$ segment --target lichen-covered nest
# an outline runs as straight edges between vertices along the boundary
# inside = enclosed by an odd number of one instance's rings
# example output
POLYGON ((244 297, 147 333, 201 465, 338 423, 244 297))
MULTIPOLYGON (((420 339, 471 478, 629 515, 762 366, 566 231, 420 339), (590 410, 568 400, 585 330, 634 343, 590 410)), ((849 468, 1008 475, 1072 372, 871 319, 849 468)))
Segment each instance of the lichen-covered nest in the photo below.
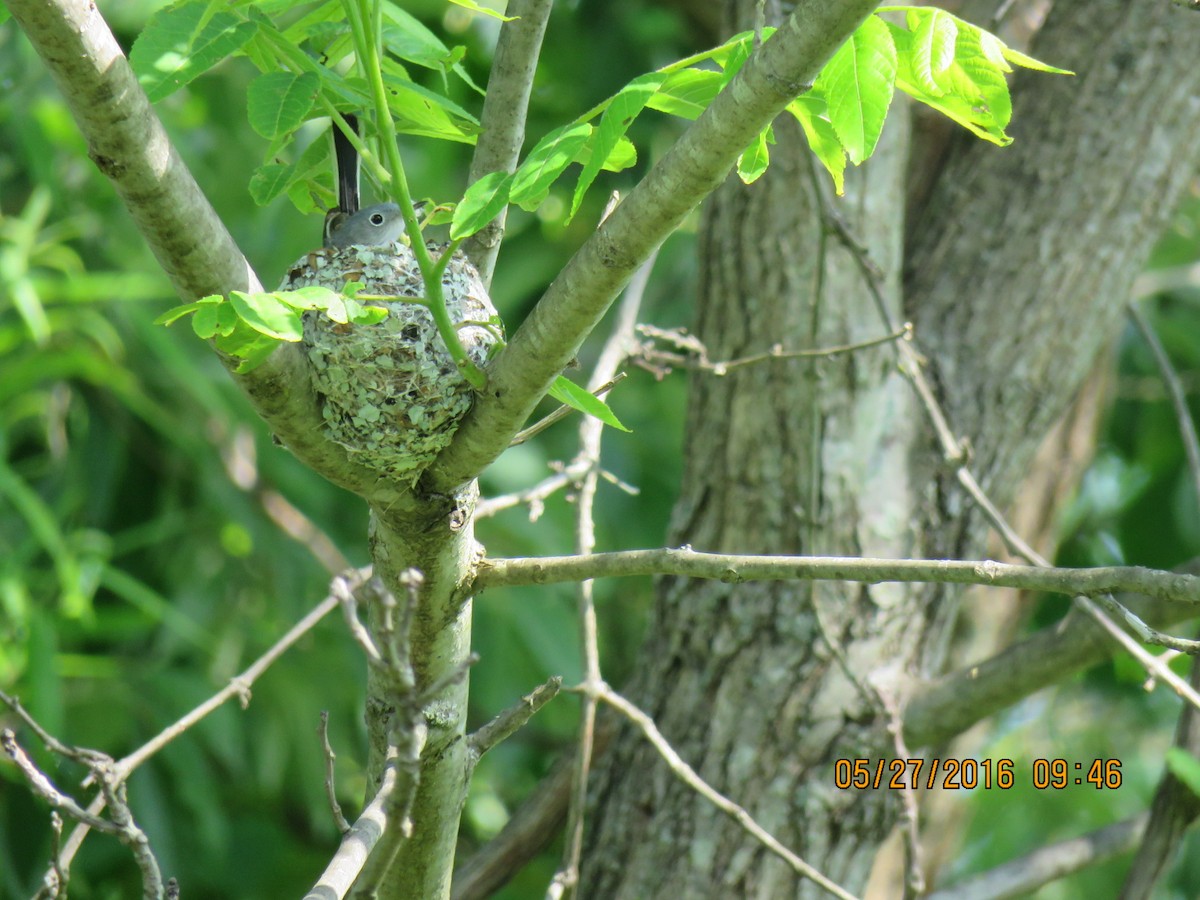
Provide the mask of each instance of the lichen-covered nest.
MULTIPOLYGON (((474 391, 458 369, 438 333, 431 313, 423 306, 399 299, 366 303, 388 307, 389 317, 374 325, 338 324, 323 313, 307 312, 304 316, 304 344, 330 437, 352 452, 359 463, 383 475, 412 483, 447 444, 473 402, 474 391)), ((411 249, 402 242, 380 247, 355 246, 314 251, 297 261, 285 276, 281 291, 319 284, 339 292, 348 281, 361 281, 366 285, 361 294, 416 298, 424 297, 423 282, 411 249)), ((477 272, 462 253, 456 253, 442 276, 449 317, 455 323, 498 323, 496 311, 477 272)), ((457 333, 470 358, 480 367, 499 338, 492 328, 473 324, 460 326, 457 333)))

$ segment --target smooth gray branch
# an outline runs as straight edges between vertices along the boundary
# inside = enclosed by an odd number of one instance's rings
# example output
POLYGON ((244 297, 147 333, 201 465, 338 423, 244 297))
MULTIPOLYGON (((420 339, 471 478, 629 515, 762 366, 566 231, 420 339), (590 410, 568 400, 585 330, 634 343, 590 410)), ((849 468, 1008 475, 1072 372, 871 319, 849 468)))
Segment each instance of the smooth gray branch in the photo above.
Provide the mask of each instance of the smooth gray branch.
MULTIPOLYGON (((482 131, 476 145, 468 179, 470 184, 493 172, 511 173, 515 170, 524 137, 528 104, 543 39, 553 0, 510 0, 505 13, 513 18, 502 26, 489 76, 481 120, 482 131)), ((505 226, 506 210, 502 210, 496 218, 464 244, 464 250, 478 271, 485 285, 490 285, 505 226)))
POLYGON ((503 452, 555 378, 564 369, 638 267, 724 179, 745 147, 810 85, 839 46, 879 4, 873 0, 802 0, 773 36, 756 51, 729 84, 571 259, 489 369, 489 382, 483 397, 464 421, 451 444, 427 472, 423 482, 428 489, 444 493, 470 480, 503 452))

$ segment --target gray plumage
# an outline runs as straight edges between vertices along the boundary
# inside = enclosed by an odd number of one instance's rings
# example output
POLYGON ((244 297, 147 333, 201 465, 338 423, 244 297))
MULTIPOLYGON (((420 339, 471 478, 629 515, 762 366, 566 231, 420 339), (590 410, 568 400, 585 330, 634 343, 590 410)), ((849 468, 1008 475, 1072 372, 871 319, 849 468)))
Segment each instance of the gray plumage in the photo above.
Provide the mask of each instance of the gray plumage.
POLYGON ((359 245, 372 247, 389 245, 399 239, 404 233, 404 220, 398 204, 388 202, 367 207, 351 214, 332 212, 327 220, 325 242, 326 247, 341 249, 353 245, 359 245))

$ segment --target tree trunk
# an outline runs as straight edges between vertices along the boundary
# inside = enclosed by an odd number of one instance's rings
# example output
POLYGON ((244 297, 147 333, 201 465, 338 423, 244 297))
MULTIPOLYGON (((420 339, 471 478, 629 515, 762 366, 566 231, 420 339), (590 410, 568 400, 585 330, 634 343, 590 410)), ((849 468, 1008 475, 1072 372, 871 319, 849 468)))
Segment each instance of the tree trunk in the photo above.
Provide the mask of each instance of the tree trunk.
MULTIPOLYGON (((912 319, 956 433, 971 438, 976 472, 999 503, 1011 499, 1035 450, 1117 329, 1132 280, 1192 172, 1191 153, 1200 129, 1200 69, 1193 64, 1200 19, 1161 1, 1058 3, 1034 46, 1037 57, 1078 72, 1076 79, 1032 73, 1015 80, 1014 146, 1003 150, 968 137, 956 140, 905 243, 906 120, 896 108, 877 157, 850 174, 838 209, 886 273, 885 299, 895 320, 912 319)), ((895 757, 874 690, 902 696, 904 675, 938 670, 943 662, 958 591, 942 587, 711 583, 665 579, 629 695, 650 713, 686 761, 797 853, 850 890, 862 890, 877 849, 898 815, 895 793, 840 791, 833 786, 834 759, 895 757)), ((701 549, 737 552, 969 557, 981 549, 987 532, 946 471, 891 349, 885 346, 833 358, 778 361, 693 378, 684 477, 671 540, 701 549)), ((790 122, 780 121, 769 174, 749 188, 732 178, 708 203, 701 241, 702 274, 696 329, 714 361, 763 352, 779 342, 788 350, 845 344, 887 331, 851 256, 823 227, 804 141, 790 122)), ((678 781, 635 733, 621 732, 598 777, 582 895, 608 898, 817 896, 823 894, 678 781)), ((752 28, 754 2, 731 3, 729 25, 752 28)))

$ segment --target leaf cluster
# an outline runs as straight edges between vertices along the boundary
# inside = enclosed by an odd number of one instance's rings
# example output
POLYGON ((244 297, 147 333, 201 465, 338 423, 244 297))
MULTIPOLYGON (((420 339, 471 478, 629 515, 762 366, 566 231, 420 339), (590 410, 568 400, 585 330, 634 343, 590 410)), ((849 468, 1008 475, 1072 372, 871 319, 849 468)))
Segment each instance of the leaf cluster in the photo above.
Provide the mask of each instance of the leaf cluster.
POLYGON ((228 297, 212 295, 195 302, 174 307, 158 317, 154 324, 169 325, 187 315, 192 315, 192 327, 199 338, 212 341, 217 350, 240 360, 237 371, 246 373, 261 364, 281 342, 298 343, 303 337, 303 312, 319 311, 338 324, 368 325, 378 323, 388 316, 384 307, 364 305, 353 296, 364 287, 361 282, 350 282, 341 293, 319 286, 308 286, 294 290, 249 293, 233 290, 228 297))

